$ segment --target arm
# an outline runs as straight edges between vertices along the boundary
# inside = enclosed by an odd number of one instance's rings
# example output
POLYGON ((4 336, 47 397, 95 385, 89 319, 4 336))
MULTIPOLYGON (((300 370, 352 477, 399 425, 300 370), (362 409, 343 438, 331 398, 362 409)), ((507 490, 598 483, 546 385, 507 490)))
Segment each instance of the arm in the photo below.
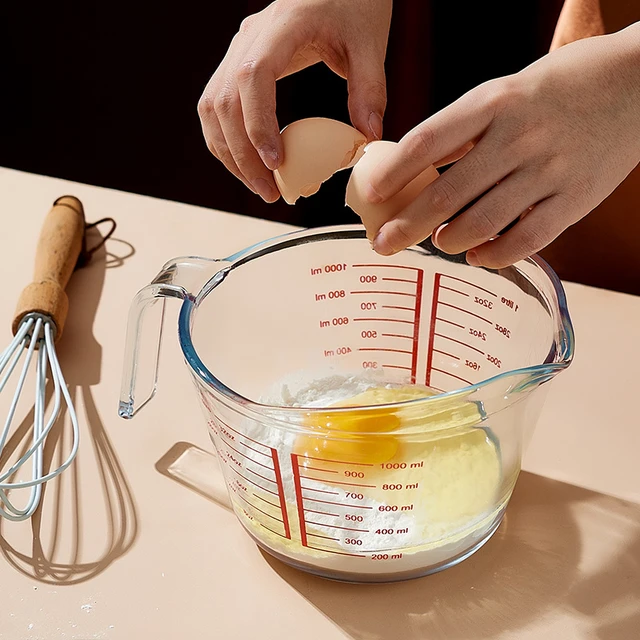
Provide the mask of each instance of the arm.
POLYGON ((574 224, 604 200, 640 162, 640 21, 616 33, 581 40, 556 49, 517 74, 484 83, 416 127, 403 138, 395 151, 374 170, 371 180, 369 197, 372 202, 381 202, 395 194, 429 164, 443 164, 441 159, 464 154, 455 164, 429 185, 411 205, 383 226, 373 246, 381 254, 390 255, 436 232, 434 240, 442 250, 452 253, 467 252, 468 262, 496 268, 505 266, 541 250, 570 225, 574 224), (477 201, 448 225, 440 226, 478 197, 477 201), (508 232, 494 239, 512 221, 518 221, 508 232))

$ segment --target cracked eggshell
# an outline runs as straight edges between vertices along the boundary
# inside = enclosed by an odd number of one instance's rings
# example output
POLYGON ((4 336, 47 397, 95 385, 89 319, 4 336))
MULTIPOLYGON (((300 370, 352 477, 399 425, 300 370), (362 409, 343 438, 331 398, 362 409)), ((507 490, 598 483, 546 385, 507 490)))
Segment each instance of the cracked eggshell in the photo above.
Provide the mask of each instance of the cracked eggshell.
POLYGON ((283 129, 281 133, 284 152, 284 158, 280 167, 273 172, 276 184, 284 200, 289 204, 293 204, 300 196, 307 197, 317 192, 323 182, 330 178, 337 171, 351 167, 358 161, 364 152, 366 137, 356 129, 342 122, 325 118, 307 118, 292 123, 283 129))
POLYGON ((364 188, 368 182, 373 171, 380 162, 393 151, 397 143, 389 141, 374 141, 366 146, 363 156, 354 167, 347 186, 346 195, 346 204, 359 215, 366 229, 368 239, 372 241, 385 223, 394 217, 414 200, 424 188, 438 177, 439 173, 433 165, 429 166, 396 195, 382 203, 374 204, 369 202, 364 195, 364 188))

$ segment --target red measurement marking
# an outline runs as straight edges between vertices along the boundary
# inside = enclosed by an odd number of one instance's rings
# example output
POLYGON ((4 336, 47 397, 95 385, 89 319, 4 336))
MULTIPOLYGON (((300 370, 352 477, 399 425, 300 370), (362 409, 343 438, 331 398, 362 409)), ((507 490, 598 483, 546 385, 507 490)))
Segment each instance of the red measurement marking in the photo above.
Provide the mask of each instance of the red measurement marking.
POLYGON ((479 315, 474 313, 467 310, 451 304, 443 302, 440 302, 441 305, 449 307, 470 315, 475 317, 489 324, 493 324, 493 322, 479 315))
POLYGON ((478 289, 495 297, 497 297, 496 294, 473 283, 460 278, 444 274, 441 274, 445 277, 468 285, 478 289))
POLYGON ((267 500, 263 497, 258 495, 259 494, 252 493, 253 496, 266 503, 274 507, 279 508, 281 505, 273 503, 267 500))
POLYGON ((408 269, 416 271, 420 271, 420 269, 416 267, 407 266, 403 265, 385 264, 352 264, 351 266, 355 268, 360 267, 382 267, 389 268, 408 269))
POLYGON ((440 317, 436 317, 436 320, 444 322, 460 328, 464 329, 466 328, 465 326, 440 317))
POLYGON ((257 521, 259 525, 260 525, 267 530, 281 537, 290 539, 290 536, 286 536, 279 532, 272 529, 261 522, 257 521))
POLYGON ((435 352, 440 353, 444 355, 448 356, 457 360, 461 360, 460 359, 458 356, 436 349, 434 349, 435 352))
POLYGON ((360 463, 343 461, 326 459, 322 459, 317 457, 307 456, 297 456, 297 458, 303 457, 303 458, 311 460, 315 460, 332 463, 339 464, 344 464, 373 467, 375 465, 371 463, 360 463))
POLYGON ((414 321, 397 319, 389 318, 378 318, 373 317, 369 318, 354 318, 353 321, 372 321, 393 322, 409 324, 414 324, 414 321))
POLYGON ((367 556, 365 555, 349 553, 345 552, 341 552, 329 549, 316 547, 309 545, 308 544, 308 548, 325 552, 332 553, 345 556, 356 557, 366 558, 367 556))
POLYGON ((251 469, 247 468, 247 471, 269 482, 276 484, 278 484, 276 480, 271 479, 260 474, 259 474, 251 469))
POLYGON ((298 515, 300 527, 300 532, 301 542, 303 546, 307 546, 307 534, 305 526, 304 507, 299 468, 298 455, 291 453, 291 459, 293 471, 293 476, 296 499, 298 506, 298 515))
POLYGON ((412 340, 415 338, 412 336, 405 335, 399 334, 394 334, 382 333, 381 335, 385 337, 393 337, 404 338, 412 340))
POLYGON ((270 514, 259 508, 240 494, 237 494, 239 498, 245 502, 249 505, 254 509, 267 516, 275 520, 284 524, 284 523, 281 518, 278 518, 270 514))
POLYGON ((304 469, 309 470, 316 470, 321 472, 334 473, 338 473, 338 471, 336 470, 331 470, 319 468, 315 468, 310 466, 304 466, 304 469))
POLYGON ((275 492, 268 489, 248 478, 242 474, 237 471, 234 467, 228 465, 228 467, 234 471, 235 473, 248 482, 264 491, 273 495, 278 496, 278 493, 275 492))
POLYGON ((457 293, 464 296, 469 297, 469 294, 452 288, 441 285, 441 287, 439 288, 443 289, 457 293))
POLYGON ((369 530, 365 530, 353 528, 344 527, 322 523, 320 523, 313 521, 306 521, 307 524, 309 524, 328 527, 331 528, 335 528, 349 531, 364 532, 369 532, 369 530))
POLYGON ((290 530, 290 526, 285 503, 284 489, 277 451, 271 447, 273 466, 274 464, 274 470, 277 483, 279 500, 286 536, 289 540, 291 537, 290 530))
MULTIPOLYGON (((331 481, 331 484, 336 484, 350 486, 369 488, 376 488, 376 485, 372 485, 352 483, 345 482, 331 481)), ((323 479, 316 478, 307 476, 299 475, 300 478, 313 480, 314 481, 323 482, 323 479)), ((302 487, 305 488, 307 487, 302 487)))
POLYGON ((434 367, 433 370, 448 375, 461 381, 469 385, 472 385, 473 383, 463 378, 444 370, 439 369, 434 367))
POLYGON ((410 371, 413 371, 412 367, 408 367, 396 365, 392 365, 382 364, 383 368, 392 368, 410 371))
POLYGON ((359 505, 351 504, 345 504, 338 502, 321 500, 308 497, 305 499, 326 504, 331 504, 349 508, 370 509, 374 508, 371 506, 359 505))
POLYGON ((367 290, 365 291, 351 291, 350 294, 379 294, 400 295, 414 297, 417 295, 413 293, 395 291, 381 290, 367 290))
POLYGON ((407 350, 396 349, 384 348, 360 348, 357 350, 362 351, 368 351, 391 352, 408 354, 412 354, 414 352, 407 350))
MULTIPOLYGON (((225 442, 225 446, 234 451, 245 458, 249 460, 253 463, 262 467, 269 470, 273 471, 273 468, 267 465, 265 465, 257 461, 231 446, 226 440, 225 442)), ((239 443, 245 446, 244 443, 239 443)))
POLYGON ((336 541, 339 541, 339 538, 336 538, 322 535, 313 533, 309 533, 306 535, 319 538, 336 541))
POLYGON ((413 346, 411 372, 411 382, 415 384, 417 377, 418 353, 421 311, 422 305, 423 281, 424 273, 422 269, 417 270, 416 295, 416 301, 414 319, 413 346))
POLYGON ((304 509, 305 512, 309 512, 314 513, 331 516, 334 516, 339 517, 339 514, 335 513, 325 512, 314 510, 308 509, 304 509))
POLYGON ((481 354, 481 355, 485 355, 486 354, 482 351, 462 341, 457 340, 445 335, 437 333, 434 334, 437 336, 459 344, 475 351, 481 354))
POLYGON ((306 490, 311 491, 319 492, 329 494, 335 495, 339 495, 339 492, 336 492, 318 489, 305 487, 306 490))
POLYGON ((429 335, 428 354, 427 358, 426 377, 425 385, 430 387, 433 356, 433 351, 435 335, 436 322, 440 282, 442 274, 436 273, 434 276, 434 283, 431 314, 431 321, 429 335))
MULTIPOLYGON (((270 448, 256 440, 252 439, 240 432, 233 428, 218 417, 216 419, 229 430, 246 439, 254 443, 264 447, 270 448)), ((255 449, 244 443, 238 443, 260 454, 265 456, 270 457, 269 454, 263 452, 255 449)))
POLYGON ((391 309, 405 310, 414 312, 415 311, 415 307, 408 307, 389 305, 382 305, 382 308, 391 309))
POLYGON ((382 280, 385 281, 389 281, 402 282, 416 284, 416 281, 408 279, 398 278, 387 277, 383 277, 382 280))

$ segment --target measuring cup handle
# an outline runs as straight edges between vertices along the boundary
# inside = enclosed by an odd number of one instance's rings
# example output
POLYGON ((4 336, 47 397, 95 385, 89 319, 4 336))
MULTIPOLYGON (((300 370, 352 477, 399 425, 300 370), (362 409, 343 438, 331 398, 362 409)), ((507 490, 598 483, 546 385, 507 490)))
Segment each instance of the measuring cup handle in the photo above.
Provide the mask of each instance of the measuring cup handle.
POLYGON ((229 263, 219 260, 191 257, 184 257, 173 260, 166 264, 150 285, 139 291, 133 301, 129 312, 122 379, 118 413, 121 418, 130 419, 154 397, 157 388, 159 355, 163 326, 165 299, 171 298, 195 300, 197 293, 202 291, 205 283, 229 263))
POLYGON ((185 300, 188 294, 185 289, 176 285, 151 284, 139 291, 135 297, 130 308, 127 329, 122 380, 118 413, 121 418, 130 419, 154 397, 157 387, 159 355, 163 326, 165 298, 170 297, 185 300), (152 314, 153 309, 158 313, 152 314))

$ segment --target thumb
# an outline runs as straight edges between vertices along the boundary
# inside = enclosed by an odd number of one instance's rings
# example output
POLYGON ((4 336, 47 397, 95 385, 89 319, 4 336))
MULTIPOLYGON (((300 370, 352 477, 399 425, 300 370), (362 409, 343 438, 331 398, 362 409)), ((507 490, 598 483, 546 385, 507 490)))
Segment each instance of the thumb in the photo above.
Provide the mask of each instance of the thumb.
POLYGON ((362 49, 354 54, 350 60, 347 74, 348 92, 348 105, 351 121, 356 128, 367 136, 368 140, 380 139, 382 135, 382 121, 387 101, 385 72, 384 71, 384 54, 365 49, 362 49))

